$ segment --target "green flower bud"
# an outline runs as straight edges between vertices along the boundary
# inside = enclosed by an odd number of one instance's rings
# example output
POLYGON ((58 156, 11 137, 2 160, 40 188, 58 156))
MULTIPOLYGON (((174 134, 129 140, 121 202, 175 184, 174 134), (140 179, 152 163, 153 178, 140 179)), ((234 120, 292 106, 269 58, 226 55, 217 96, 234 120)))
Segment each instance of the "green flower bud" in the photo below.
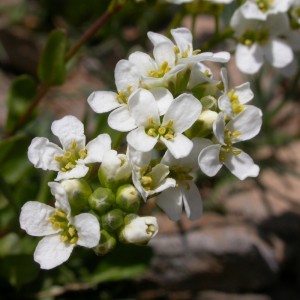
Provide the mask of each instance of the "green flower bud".
POLYGON ((140 195, 138 191, 134 186, 130 184, 126 184, 118 188, 116 195, 116 204, 117 204, 119 208, 128 213, 135 213, 139 210, 141 199, 140 195))
POLYGON ((208 110, 206 110, 202 112, 197 120, 190 129, 185 132, 186 134, 189 138, 200 137, 206 137, 212 133, 212 127, 218 115, 219 114, 214 111, 208 110))
POLYGON ((124 224, 123 212, 119 209, 115 209, 106 213, 105 215, 101 216, 101 228, 108 231, 114 231, 124 224))
POLYGON ((100 233, 100 241, 98 245, 94 248, 95 253, 98 255, 102 255, 102 256, 110 252, 115 248, 116 244, 116 238, 105 230, 101 230, 100 233))
POLYGON ((103 215, 111 209, 115 202, 115 195, 111 190, 107 188, 99 187, 89 196, 88 201, 90 208, 97 212, 99 215, 103 215))
POLYGON ((67 194, 73 215, 75 215, 81 212, 87 205, 88 198, 92 192, 92 190, 88 183, 85 180, 81 179, 72 179, 68 180, 65 180, 61 182, 61 184, 65 190, 67 194))
POLYGON ((131 177, 131 172, 132 170, 131 165, 128 160, 128 157, 124 154, 119 154, 114 150, 110 150, 105 153, 100 167, 98 173, 99 180, 102 186, 115 190, 121 185, 128 182, 131 177))

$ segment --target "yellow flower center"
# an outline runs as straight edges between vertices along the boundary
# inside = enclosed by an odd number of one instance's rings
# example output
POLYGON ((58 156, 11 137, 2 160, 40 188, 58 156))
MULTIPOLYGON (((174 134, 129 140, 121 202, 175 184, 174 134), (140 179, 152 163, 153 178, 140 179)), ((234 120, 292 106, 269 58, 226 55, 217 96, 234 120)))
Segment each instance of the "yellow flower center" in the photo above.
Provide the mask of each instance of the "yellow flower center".
POLYGON ((257 5, 260 10, 264 13, 266 13, 270 8, 273 4, 274 0, 256 0, 257 5))
POLYGON ((165 77, 163 76, 171 70, 171 68, 166 60, 165 62, 163 62, 161 66, 156 70, 153 70, 149 71, 148 75, 151 77, 156 78, 160 78, 165 77))
POLYGON ((240 104, 238 95, 236 95, 234 90, 232 89, 228 94, 228 96, 230 100, 234 114, 238 114, 244 110, 245 109, 244 105, 242 105, 240 104))
POLYGON ((49 216, 49 222, 51 222, 54 229, 57 230, 61 230, 60 233, 60 237, 62 241, 68 243, 72 244, 76 244, 78 240, 78 234, 76 229, 74 225, 69 224, 69 222, 67 218, 67 214, 62 210, 60 209, 56 209, 50 218, 49 216))
POLYGON ((120 91, 118 94, 116 98, 119 103, 122 104, 127 104, 128 102, 128 98, 132 92, 133 87, 130 85, 128 85, 127 89, 124 93, 124 91, 120 91))
POLYGON ((256 42, 263 45, 267 43, 269 39, 269 32, 267 29, 263 28, 261 29, 256 31, 252 30, 246 30, 240 39, 240 42, 245 45, 247 46, 251 46, 256 42))
POLYGON ((77 144, 75 140, 73 140, 70 147, 67 151, 65 151, 63 155, 55 157, 55 160, 60 163, 60 170, 64 172, 70 171, 71 170, 76 167, 77 161, 80 159, 85 159, 87 156, 87 148, 77 149, 77 144))
POLYGON ((224 141, 226 145, 224 145, 222 146, 220 151, 219 158, 220 161, 224 161, 226 157, 226 155, 230 153, 231 151, 234 155, 238 155, 242 152, 241 150, 233 149, 232 148, 232 139, 235 138, 239 137, 241 134, 239 131, 235 131, 233 132, 227 129, 225 129, 224 134, 224 141))
POLYGON ((151 136, 152 137, 163 137, 168 140, 170 140, 174 138, 174 132, 172 128, 173 124, 173 120, 169 120, 167 124, 163 126, 160 126, 154 123, 153 118, 150 118, 149 121, 149 126, 146 130, 147 135, 151 136))

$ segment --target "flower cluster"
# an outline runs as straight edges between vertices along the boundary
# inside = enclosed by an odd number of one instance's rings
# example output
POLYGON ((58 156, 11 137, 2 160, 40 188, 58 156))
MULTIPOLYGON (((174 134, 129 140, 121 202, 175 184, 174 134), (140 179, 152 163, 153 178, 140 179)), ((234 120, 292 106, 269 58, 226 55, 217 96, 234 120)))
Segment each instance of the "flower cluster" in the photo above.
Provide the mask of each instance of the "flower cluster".
POLYGON ((138 51, 131 54, 127 60, 122 60, 117 63, 115 70, 116 91, 96 91, 89 96, 88 103, 95 112, 100 114, 110 112, 107 121, 110 127, 126 134, 127 150, 121 153, 119 149, 111 149, 111 137, 107 134, 100 134, 93 140, 86 144, 83 125, 76 117, 68 116, 53 122, 51 130, 59 138, 62 148, 42 137, 34 138, 28 150, 28 157, 35 167, 58 172, 54 182, 50 182, 51 193, 56 199, 55 208, 42 203, 30 201, 23 206, 20 220, 21 226, 29 234, 37 236, 46 236, 38 244, 34 257, 42 268, 50 269, 66 261, 75 245, 93 248, 96 253, 103 255, 112 250, 118 242, 145 244, 158 233, 158 226, 156 218, 152 216, 140 216, 139 211, 141 204, 154 197, 157 205, 174 221, 179 220, 183 209, 191 220, 197 219, 202 213, 201 196, 195 182, 197 174, 200 170, 208 176, 215 176, 224 164, 239 179, 258 176, 259 168, 248 154, 233 144, 253 138, 259 133, 262 122, 262 111, 249 103, 254 96, 248 82, 230 89, 226 68, 223 66, 231 58, 228 52, 211 53, 193 49, 192 34, 186 27, 171 30, 172 40, 158 33, 149 32, 148 36, 153 45, 153 55, 138 51), (222 64, 219 74, 215 77, 207 62, 222 64), (97 169, 97 184, 93 180, 93 190, 90 183, 97 169))
MULTIPOLYGON (((230 26, 233 31, 233 36, 236 41, 235 58, 238 69, 242 72, 248 74, 256 74, 267 61, 271 66, 281 70, 283 75, 290 76, 295 73, 297 63, 294 52, 300 51, 300 0, 245 0, 235 5, 240 5, 234 12, 230 20, 230 26)), ((224 5, 231 4, 234 0, 205 0, 198 6, 199 13, 208 12, 214 15, 222 12, 224 5), (216 9, 216 4, 220 9, 216 9), (207 6, 207 9, 202 9, 207 6)), ((166 0, 167 2, 175 4, 183 4, 193 2, 197 3, 197 1, 191 0, 166 0)))

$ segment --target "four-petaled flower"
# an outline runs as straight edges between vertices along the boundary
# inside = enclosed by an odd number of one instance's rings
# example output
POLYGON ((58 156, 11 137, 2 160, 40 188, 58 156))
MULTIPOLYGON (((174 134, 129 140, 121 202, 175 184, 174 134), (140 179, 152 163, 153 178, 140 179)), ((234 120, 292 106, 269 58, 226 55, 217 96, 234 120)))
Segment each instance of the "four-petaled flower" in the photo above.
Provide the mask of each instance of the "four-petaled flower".
POLYGON ((180 158, 188 155, 192 149, 193 143, 182 133, 190 128, 200 115, 202 108, 200 101, 190 94, 182 94, 173 101, 166 112, 161 123, 160 118, 160 114, 154 96, 148 91, 143 89, 139 89, 131 96, 128 104, 131 115, 135 120, 136 126, 138 128, 132 130, 127 136, 127 143, 138 151, 146 152, 152 150, 158 141, 161 141, 169 150, 175 158, 180 158))
POLYGON ((224 113, 220 113, 214 124, 213 129, 215 137, 218 143, 214 145, 209 139, 203 139, 202 141, 206 146, 200 153, 198 159, 199 166, 203 173, 209 176, 215 176, 224 164, 236 177, 242 180, 248 177, 256 177, 259 172, 259 167, 255 164, 250 156, 238 148, 233 147, 233 144, 242 141, 248 140, 257 135, 260 130, 262 122, 262 113, 257 107, 249 107, 226 124, 225 123, 224 113))
POLYGON ((28 150, 28 158, 33 163, 36 168, 41 168, 44 170, 51 170, 58 171, 56 181, 75 178, 82 178, 88 173, 89 169, 87 165, 92 163, 101 162, 105 152, 111 149, 111 137, 107 134, 100 134, 86 145, 86 139, 82 122, 73 116, 66 116, 61 119, 53 122, 51 128, 53 134, 57 136, 62 144, 62 148, 51 142, 47 138, 39 137, 34 138, 31 143, 28 150))
POLYGON ((21 228, 25 230, 29 235, 36 236, 45 236, 38 244, 34 253, 34 260, 39 263, 42 269, 51 269, 65 262, 70 256, 72 251, 76 245, 92 248, 96 246, 99 242, 100 236, 100 226, 98 220, 94 215, 87 213, 83 213, 72 217, 70 205, 68 201, 67 194, 63 187, 58 183, 50 181, 49 185, 52 195, 56 198, 55 208, 36 201, 28 201, 22 208, 20 216, 20 222, 21 228))

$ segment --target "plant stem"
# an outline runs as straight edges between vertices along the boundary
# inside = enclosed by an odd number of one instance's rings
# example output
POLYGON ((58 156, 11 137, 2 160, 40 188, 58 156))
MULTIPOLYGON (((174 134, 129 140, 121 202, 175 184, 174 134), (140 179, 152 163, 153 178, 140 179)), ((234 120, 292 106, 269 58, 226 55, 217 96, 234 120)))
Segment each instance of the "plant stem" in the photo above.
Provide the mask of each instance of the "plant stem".
MULTIPOLYGON (((105 23, 114 14, 121 10, 122 5, 118 4, 113 7, 109 7, 109 9, 89 27, 79 39, 74 46, 69 49, 65 56, 65 64, 78 52, 82 45, 86 43, 105 23)), ((11 131, 6 131, 5 138, 11 137, 21 128, 25 125, 28 119, 31 115, 35 108, 41 101, 46 94, 47 94, 51 87, 49 84, 40 83, 37 94, 36 95, 27 109, 20 117, 18 121, 15 125, 11 131)))

